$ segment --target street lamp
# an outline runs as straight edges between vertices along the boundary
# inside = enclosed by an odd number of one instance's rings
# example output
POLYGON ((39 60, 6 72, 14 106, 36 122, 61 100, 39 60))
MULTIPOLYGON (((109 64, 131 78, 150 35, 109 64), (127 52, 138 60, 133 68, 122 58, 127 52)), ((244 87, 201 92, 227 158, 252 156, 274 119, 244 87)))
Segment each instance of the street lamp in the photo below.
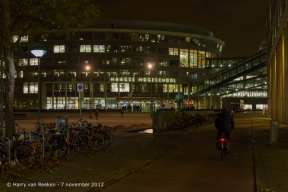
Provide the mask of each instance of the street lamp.
POLYGON ((40 77, 40 59, 46 52, 46 50, 34 49, 36 50, 31 50, 31 52, 34 56, 38 58, 38 112, 37 116, 38 122, 38 127, 40 127, 40 110, 41 94, 41 88, 40 84, 41 86, 40 77))
MULTIPOLYGON (((152 92, 152 78, 151 81, 151 85, 150 83, 151 87, 151 93, 150 91, 151 96, 150 94, 151 99, 150 103, 150 107, 151 119, 152 117, 153 111, 153 107, 152 92)), ((150 63, 148 63, 148 66, 147 66, 150 71, 150 79, 151 77, 153 65, 150 63)))
POLYGON ((89 109, 90 107, 89 112, 89 118, 92 118, 92 110, 91 112, 92 108, 91 110, 92 95, 92 90, 91 75, 91 67, 90 66, 86 64, 86 71, 90 71, 89 78, 89 86, 90 94, 90 98, 89 105, 90 103, 89 109))

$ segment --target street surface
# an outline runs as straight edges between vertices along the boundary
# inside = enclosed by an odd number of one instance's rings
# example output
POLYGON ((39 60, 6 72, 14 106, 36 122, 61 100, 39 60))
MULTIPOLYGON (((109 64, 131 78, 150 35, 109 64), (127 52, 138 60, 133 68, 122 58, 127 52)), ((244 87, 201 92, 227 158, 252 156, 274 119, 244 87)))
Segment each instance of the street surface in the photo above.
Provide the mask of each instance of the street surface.
MULTIPOLYGON (((137 125, 133 132, 132 128, 128 130, 123 129, 114 131, 115 140, 111 147, 104 151, 91 151, 86 154, 77 154, 72 152, 67 158, 62 165, 56 166, 52 172, 26 170, 20 173, 20 178, 15 177, 1 178, 1 183, 0 187, 6 191, 51 191, 51 187, 44 187, 39 185, 44 183, 49 184, 54 184, 53 191, 99 191, 112 192, 116 191, 131 192, 151 191, 164 192, 174 191, 179 192, 191 191, 208 192, 214 191, 218 192, 255 192, 255 182, 256 184, 254 171, 253 148, 254 137, 252 127, 252 118, 262 118, 260 113, 252 114, 245 113, 235 115, 235 128, 231 134, 231 155, 227 156, 224 160, 221 160, 220 151, 216 150, 215 144, 216 130, 213 124, 183 131, 174 131, 159 133, 140 133, 137 129, 137 125), (22 183, 27 185, 25 188, 15 186, 7 187, 7 183, 14 184, 22 183), (37 185, 32 187, 27 187, 29 182, 37 185), (74 186, 78 183, 86 184, 86 186, 74 186)), ((151 126, 152 122, 149 113, 125 113, 123 118, 118 114, 107 114, 100 114, 98 122, 91 119, 92 124, 100 122, 108 126, 119 125, 125 125, 129 126, 133 125, 146 124, 151 126)), ((68 113, 69 121, 77 120, 77 115, 75 116, 68 113)), ((36 122, 33 120, 20 120, 23 125, 27 126, 30 121, 36 122)), ((56 120, 53 113, 52 117, 46 117, 45 121, 56 120)))
MULTIPOLYGON (((251 121, 244 118, 238 118, 241 114, 235 117, 235 121, 236 125, 231 134, 231 154, 222 161, 219 151, 215 149, 216 130, 213 125, 190 130, 182 132, 182 143, 175 147, 161 158, 138 172, 120 181, 104 190, 106 192, 123 191, 127 192, 138 191, 147 191, 156 192, 163 191, 167 192, 172 191, 187 192, 191 191, 208 192, 214 191, 218 192, 244 192, 253 192, 255 188, 254 183, 254 169, 252 149, 251 121)), ((162 133, 162 137, 171 133, 162 133)))

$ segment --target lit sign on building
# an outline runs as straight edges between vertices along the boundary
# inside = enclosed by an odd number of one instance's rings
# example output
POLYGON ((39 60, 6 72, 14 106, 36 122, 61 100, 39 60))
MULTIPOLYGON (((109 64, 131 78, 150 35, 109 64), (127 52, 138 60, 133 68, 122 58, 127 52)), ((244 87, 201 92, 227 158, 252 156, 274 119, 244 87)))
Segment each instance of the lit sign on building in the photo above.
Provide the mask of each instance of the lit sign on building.
POLYGON ((164 83, 176 83, 176 79, 174 78, 165 78, 149 77, 111 77, 110 76, 109 81, 114 82, 147 82, 164 83))

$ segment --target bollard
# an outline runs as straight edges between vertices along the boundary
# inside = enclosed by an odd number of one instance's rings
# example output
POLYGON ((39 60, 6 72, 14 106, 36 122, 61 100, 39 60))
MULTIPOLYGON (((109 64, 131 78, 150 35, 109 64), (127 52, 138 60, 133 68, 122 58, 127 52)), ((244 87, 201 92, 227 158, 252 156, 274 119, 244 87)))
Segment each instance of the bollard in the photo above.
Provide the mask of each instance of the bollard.
POLYGON ((278 143, 279 139, 278 137, 279 133, 279 122, 277 121, 271 120, 270 123, 270 134, 271 138, 270 136, 271 142, 270 140, 271 144, 275 144, 278 143))

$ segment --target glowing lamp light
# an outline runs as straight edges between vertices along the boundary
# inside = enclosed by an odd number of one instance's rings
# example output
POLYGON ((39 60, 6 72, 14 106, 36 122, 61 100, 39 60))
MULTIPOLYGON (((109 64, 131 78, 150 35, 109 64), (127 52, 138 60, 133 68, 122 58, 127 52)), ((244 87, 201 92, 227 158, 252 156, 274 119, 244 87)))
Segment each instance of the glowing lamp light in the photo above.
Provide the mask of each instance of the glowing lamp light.
POLYGON ((48 51, 44 50, 31 50, 31 53, 36 57, 41 57, 48 51))
POLYGON ((89 71, 91 67, 88 65, 84 68, 87 68, 85 69, 89 71))
MULTIPOLYGON (((41 104, 40 106, 41 100, 41 89, 40 74, 41 70, 40 72, 40 58, 47 52, 46 50, 36 49, 35 50, 31 50, 31 52, 34 56, 38 58, 38 76, 37 74, 38 78, 38 110, 37 115, 38 127, 39 129, 41 125, 40 122, 40 112, 41 104)), ((44 149, 43 152, 44 154, 44 149)))
POLYGON ((152 69, 153 67, 151 63, 148 63, 148 69, 152 69))

